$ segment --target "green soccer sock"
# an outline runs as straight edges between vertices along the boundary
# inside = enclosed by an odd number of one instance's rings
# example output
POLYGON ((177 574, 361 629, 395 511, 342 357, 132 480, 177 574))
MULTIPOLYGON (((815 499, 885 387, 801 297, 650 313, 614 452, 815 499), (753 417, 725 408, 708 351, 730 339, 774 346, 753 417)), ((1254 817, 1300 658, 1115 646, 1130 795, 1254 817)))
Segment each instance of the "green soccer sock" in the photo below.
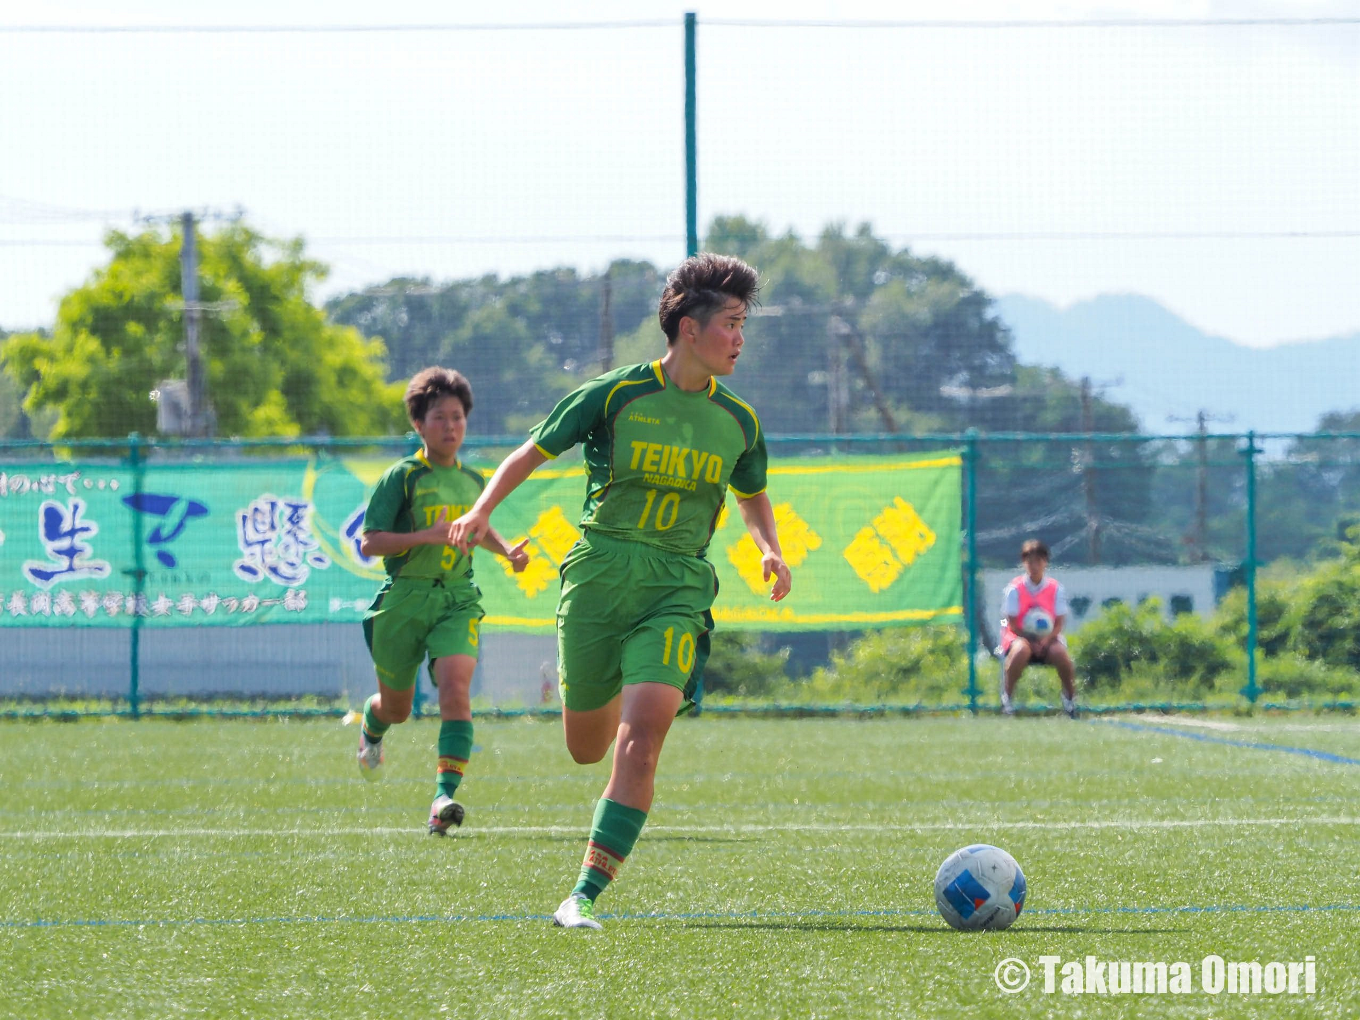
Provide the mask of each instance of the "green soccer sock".
POLYGON ((619 868, 630 853, 647 819, 647 812, 601 798, 596 807, 590 837, 578 881, 572 893, 584 895, 593 902, 615 876, 619 868))
POLYGON ((438 743, 437 795, 452 797, 463 778, 464 770, 469 760, 473 744, 473 723, 469 720, 444 720, 441 724, 438 743))
POLYGON ((390 724, 379 721, 373 711, 373 703, 379 697, 376 693, 365 702, 362 727, 370 742, 376 743, 381 740, 389 728, 390 724))

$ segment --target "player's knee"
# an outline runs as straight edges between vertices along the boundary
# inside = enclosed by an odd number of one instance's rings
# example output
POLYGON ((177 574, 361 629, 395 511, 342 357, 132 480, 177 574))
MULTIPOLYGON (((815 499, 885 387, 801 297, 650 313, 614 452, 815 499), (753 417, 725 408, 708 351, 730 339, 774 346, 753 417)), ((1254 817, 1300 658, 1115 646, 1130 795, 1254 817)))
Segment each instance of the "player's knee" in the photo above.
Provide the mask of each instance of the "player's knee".
POLYGON ((574 745, 568 742, 568 749, 575 763, 584 765, 595 764, 602 760, 607 752, 607 745, 603 747, 574 745))
POLYGON ((632 734, 624 743, 621 750, 621 757, 633 774, 654 774, 659 760, 661 741, 645 734, 632 734))

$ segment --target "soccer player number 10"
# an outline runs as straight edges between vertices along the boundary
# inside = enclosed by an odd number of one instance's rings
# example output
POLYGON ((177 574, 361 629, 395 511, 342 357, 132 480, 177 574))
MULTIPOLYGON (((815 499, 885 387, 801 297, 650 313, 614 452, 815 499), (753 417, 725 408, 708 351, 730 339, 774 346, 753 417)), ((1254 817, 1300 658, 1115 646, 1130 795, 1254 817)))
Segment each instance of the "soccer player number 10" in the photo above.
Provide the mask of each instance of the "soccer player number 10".
MULTIPOLYGON (((692 634, 682 633, 676 650, 676 664, 681 673, 687 675, 693 666, 695 654, 695 640, 692 634)), ((665 640, 662 661, 662 665, 669 665, 674 642, 675 628, 671 626, 665 630, 663 635, 665 640)))
MULTIPOLYGON (((656 506, 656 514, 654 520, 654 525, 657 530, 667 530, 676 523, 680 498, 678 493, 673 492, 665 494, 656 506)), ((638 529, 644 529, 647 525, 647 520, 652 511, 658 493, 656 489, 648 489, 646 493, 646 502, 638 523, 638 529)))

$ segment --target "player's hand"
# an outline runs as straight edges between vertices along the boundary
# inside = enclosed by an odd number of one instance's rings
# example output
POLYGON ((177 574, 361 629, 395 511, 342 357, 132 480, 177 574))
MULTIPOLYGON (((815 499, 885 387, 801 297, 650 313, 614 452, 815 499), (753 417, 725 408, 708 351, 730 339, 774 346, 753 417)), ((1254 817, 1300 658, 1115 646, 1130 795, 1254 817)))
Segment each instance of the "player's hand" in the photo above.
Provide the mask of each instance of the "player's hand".
POLYGON ((424 544, 435 545, 448 545, 448 532, 449 526, 447 516, 448 512, 446 507, 441 506, 437 511, 434 524, 427 528, 422 532, 424 544))
POLYGON ((447 532, 447 544, 454 546, 465 555, 487 535, 490 527, 488 513, 479 510, 475 507, 448 525, 447 532))
POLYGON ((762 558, 762 568, 764 580, 768 582, 773 577, 775 581, 770 597, 771 601, 780 601, 789 593, 791 586, 791 571, 780 555, 773 553, 766 553, 762 558))
POLYGON ((529 555, 525 548, 529 539, 525 537, 512 547, 507 550, 506 555, 515 573, 523 572, 529 561, 529 555))

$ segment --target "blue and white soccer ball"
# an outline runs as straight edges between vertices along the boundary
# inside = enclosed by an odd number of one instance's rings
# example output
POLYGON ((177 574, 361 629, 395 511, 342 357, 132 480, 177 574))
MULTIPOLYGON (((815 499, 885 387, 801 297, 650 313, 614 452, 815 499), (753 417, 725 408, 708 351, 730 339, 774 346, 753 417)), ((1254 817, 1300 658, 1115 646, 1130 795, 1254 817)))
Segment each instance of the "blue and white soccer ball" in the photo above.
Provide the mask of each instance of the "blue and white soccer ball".
POLYGON ((954 852, 941 865, 935 878, 935 899, 940 913, 953 928, 961 930, 1000 930, 1008 928, 1020 914, 1026 895, 1026 881, 1019 865, 1011 855, 998 847, 986 844, 975 844, 954 852))
POLYGON ((1022 619, 1021 624, 1024 634, 1028 636, 1041 639, 1051 634, 1054 626, 1054 619, 1046 610, 1038 606, 1034 606, 1027 611, 1022 619))

